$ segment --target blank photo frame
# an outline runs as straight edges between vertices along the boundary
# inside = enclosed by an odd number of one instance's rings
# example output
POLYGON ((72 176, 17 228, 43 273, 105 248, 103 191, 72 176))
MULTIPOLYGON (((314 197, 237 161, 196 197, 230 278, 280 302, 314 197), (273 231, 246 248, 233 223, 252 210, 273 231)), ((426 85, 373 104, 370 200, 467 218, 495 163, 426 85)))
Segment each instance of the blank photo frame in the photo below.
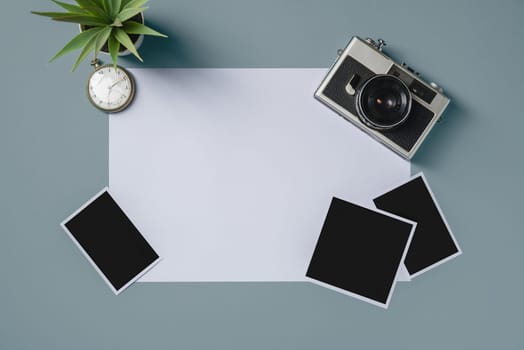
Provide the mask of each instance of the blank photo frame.
POLYGON ((113 291, 117 295, 157 263, 161 259, 115 201, 105 187, 74 213, 62 222, 61 226, 113 291))
POLYGON ((415 277, 457 256, 462 253, 440 208, 423 174, 419 173, 406 182, 398 186, 374 199, 376 207, 383 210, 417 222, 415 233, 404 263, 411 278, 415 277))
POLYGON ((371 210, 337 198, 333 198, 325 220, 306 274, 310 281, 317 284, 384 308, 388 307, 396 282, 396 276, 402 264, 415 229, 416 223, 385 212, 371 210))

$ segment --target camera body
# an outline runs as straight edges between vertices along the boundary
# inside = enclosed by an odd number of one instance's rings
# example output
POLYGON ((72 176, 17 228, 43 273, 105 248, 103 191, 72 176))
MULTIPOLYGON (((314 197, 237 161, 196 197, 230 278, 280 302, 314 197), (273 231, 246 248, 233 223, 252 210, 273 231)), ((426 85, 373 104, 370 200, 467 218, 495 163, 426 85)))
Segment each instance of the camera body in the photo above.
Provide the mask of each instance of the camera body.
POLYGON ((411 159, 421 144, 440 117, 450 101, 443 93, 443 89, 434 83, 427 83, 421 79, 419 73, 404 64, 398 64, 381 51, 385 43, 381 38, 376 42, 369 38, 365 40, 355 36, 350 41, 344 50, 339 50, 339 56, 315 93, 314 97, 404 158, 411 159))

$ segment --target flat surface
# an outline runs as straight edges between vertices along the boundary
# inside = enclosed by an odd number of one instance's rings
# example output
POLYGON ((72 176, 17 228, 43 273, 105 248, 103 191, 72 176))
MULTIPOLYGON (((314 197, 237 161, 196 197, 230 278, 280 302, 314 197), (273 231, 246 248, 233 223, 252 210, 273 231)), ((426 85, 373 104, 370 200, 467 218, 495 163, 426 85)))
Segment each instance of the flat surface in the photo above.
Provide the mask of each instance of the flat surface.
POLYGON ((151 240, 163 259, 154 269, 142 277, 141 281, 304 281, 307 267, 331 199, 335 195, 372 208, 375 194, 407 180, 410 175, 410 165, 356 128, 348 127, 344 119, 336 117, 329 110, 312 98, 315 88, 326 73, 326 69, 133 69, 133 73, 141 88, 132 106, 124 112, 110 117, 109 136, 109 187, 128 214, 151 240))
POLYGON ((401 267, 412 238, 416 225, 412 222, 405 221, 388 213, 380 212, 334 197, 331 202, 307 270, 306 276, 338 291, 382 307, 387 308, 391 299, 395 285, 395 277, 401 267))
MULTIPOLYGON (((86 81, 91 68, 85 63, 74 74, 68 73, 76 58, 73 54, 48 65, 47 60, 75 34, 77 27, 30 15, 29 10, 56 10, 51 2, 39 0, 6 1, 0 28, 3 48, 0 60, 3 69, 0 92, 0 231, 0 349, 133 349, 156 348, 199 349, 394 349, 524 349, 522 317, 524 310, 523 198, 524 190, 522 91, 523 24, 523 1, 440 1, 244 0, 152 0, 145 21, 169 35, 169 39, 146 38, 140 50, 147 67, 244 68, 288 67, 327 68, 352 35, 382 37, 388 42, 387 52, 422 72, 423 76, 442 85, 451 98, 451 106, 412 161, 412 174, 423 170, 464 253, 460 257, 408 283, 397 284, 394 301, 387 311, 308 283, 141 283, 116 298, 59 227, 60 221, 108 183, 108 118, 91 107, 85 95, 86 81)), ((127 67, 139 66, 133 57, 120 62, 127 67)))

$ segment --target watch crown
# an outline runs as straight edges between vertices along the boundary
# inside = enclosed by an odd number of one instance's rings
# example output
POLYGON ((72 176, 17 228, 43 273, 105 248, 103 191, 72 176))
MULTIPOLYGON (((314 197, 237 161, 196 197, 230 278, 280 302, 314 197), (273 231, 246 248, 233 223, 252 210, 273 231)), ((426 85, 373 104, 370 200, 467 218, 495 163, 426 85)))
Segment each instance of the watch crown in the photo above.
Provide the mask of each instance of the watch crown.
POLYGON ((91 60, 90 64, 92 65, 90 66, 94 66, 95 69, 98 69, 100 66, 100 62, 98 58, 93 58, 95 59, 91 60))

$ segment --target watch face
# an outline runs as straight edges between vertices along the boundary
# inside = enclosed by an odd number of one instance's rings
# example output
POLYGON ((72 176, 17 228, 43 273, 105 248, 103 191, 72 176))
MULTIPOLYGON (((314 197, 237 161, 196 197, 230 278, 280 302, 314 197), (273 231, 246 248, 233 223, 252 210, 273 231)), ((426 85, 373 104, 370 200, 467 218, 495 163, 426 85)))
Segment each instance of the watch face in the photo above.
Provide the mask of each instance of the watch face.
POLYGON ((107 65, 99 68, 90 76, 88 83, 88 96, 91 102, 98 108, 108 112, 118 112, 125 108, 131 101, 134 95, 134 83, 131 76, 123 68, 119 67, 115 68, 111 65, 107 65))

